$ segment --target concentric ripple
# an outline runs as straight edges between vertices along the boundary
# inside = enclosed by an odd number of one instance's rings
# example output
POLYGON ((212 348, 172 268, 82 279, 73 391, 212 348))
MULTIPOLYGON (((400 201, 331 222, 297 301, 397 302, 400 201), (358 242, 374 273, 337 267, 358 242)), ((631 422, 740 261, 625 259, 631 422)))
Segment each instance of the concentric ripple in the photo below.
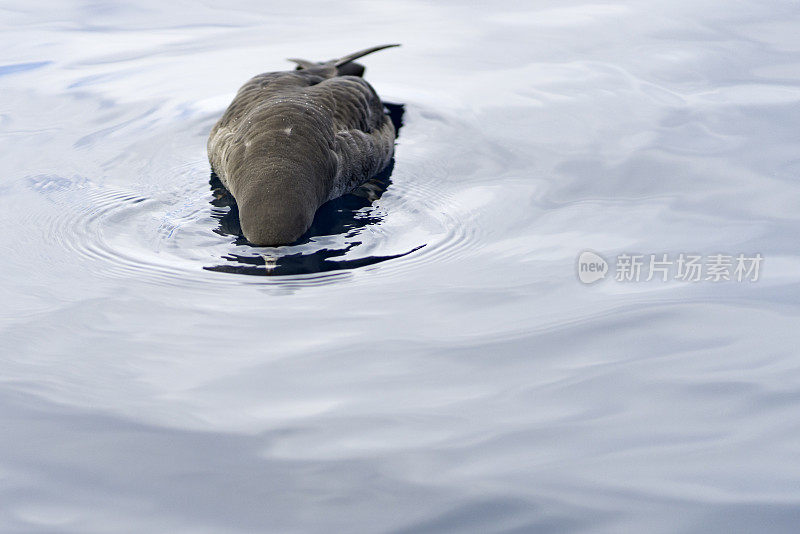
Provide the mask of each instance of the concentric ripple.
MULTIPOLYGON (((381 273, 391 273, 454 257, 475 238, 456 199, 447 194, 443 185, 446 167, 431 162, 429 154, 412 149, 404 152, 400 143, 398 160, 352 193, 322 205, 309 231, 296 244, 280 247, 252 247, 241 235, 236 204, 213 173, 208 180, 209 165, 203 157, 159 172, 159 188, 145 180, 120 187, 82 177, 36 176, 28 178, 29 188, 46 197, 49 204, 42 227, 48 240, 71 251, 87 268, 102 277, 133 277, 163 284, 206 283, 210 280, 231 283, 242 279, 229 274, 268 276, 265 282, 310 285, 332 282, 357 269, 380 267, 381 273)), ((403 106, 388 105, 398 131, 402 125, 403 106)))

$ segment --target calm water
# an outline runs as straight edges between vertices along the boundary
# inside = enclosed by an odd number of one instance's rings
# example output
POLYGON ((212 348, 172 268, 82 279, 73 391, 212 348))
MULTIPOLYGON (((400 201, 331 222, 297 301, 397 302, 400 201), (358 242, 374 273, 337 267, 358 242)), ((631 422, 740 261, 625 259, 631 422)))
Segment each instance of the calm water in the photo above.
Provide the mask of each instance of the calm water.
POLYGON ((7 532, 121 533, 382 532, 705 532, 795 532, 800 521, 800 251, 797 244, 800 159, 800 8, 795 1, 497 2, 490 8, 471 2, 268 2, 39 2, 0 2, 0 189, 3 257, 0 261, 0 531, 7 532), (208 132, 243 81, 255 73, 290 67, 285 57, 330 58, 387 41, 405 45, 367 58, 367 78, 403 118, 393 171, 325 210, 313 232, 293 247, 253 249, 237 239, 229 207, 210 184, 205 145, 208 132), (575 271, 577 254, 588 248, 612 261, 621 253, 762 254, 764 260, 758 282, 617 282, 579 283, 575 271))

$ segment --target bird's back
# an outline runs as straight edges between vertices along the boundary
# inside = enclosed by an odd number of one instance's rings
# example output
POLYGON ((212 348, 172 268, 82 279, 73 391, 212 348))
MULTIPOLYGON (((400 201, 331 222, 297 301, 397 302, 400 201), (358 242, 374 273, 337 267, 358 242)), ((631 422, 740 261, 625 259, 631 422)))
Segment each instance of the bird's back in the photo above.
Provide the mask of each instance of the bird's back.
POLYGON ((360 77, 364 69, 352 61, 371 52, 396 45, 383 45, 323 63, 295 60, 298 70, 268 73, 255 76, 243 85, 222 117, 212 129, 208 143, 208 154, 213 169, 237 201, 242 232, 251 243, 263 245, 287 244, 297 239, 310 226, 317 208, 325 202, 353 190, 386 167, 392 156, 395 134, 393 124, 384 111, 382 102, 372 87, 360 77))
POLYGON ((394 127, 384 111, 382 102, 370 84, 360 77, 329 75, 323 68, 321 73, 311 70, 275 72, 257 75, 243 85, 223 116, 214 127, 209 138, 208 151, 212 167, 225 185, 232 190, 237 187, 230 180, 250 157, 260 152, 294 158, 333 159, 322 166, 329 169, 326 200, 332 199, 350 191, 382 170, 391 159, 395 137, 394 127))

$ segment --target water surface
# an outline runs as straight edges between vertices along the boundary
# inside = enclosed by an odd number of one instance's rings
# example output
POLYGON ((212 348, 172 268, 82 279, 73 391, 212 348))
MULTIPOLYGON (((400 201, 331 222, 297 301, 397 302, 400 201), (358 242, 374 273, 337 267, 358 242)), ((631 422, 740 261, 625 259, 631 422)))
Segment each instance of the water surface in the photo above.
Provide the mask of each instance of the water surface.
POLYGON ((0 530, 7 532, 593 532, 794 532, 800 519, 800 361, 798 357, 798 127, 800 120, 800 9, 791 1, 513 2, 340 2, 336 3, 86 2, 24 3, 0 3, 0 187, 2 230, 0 339, 0 530), (357 194, 326 207, 316 229, 292 247, 255 249, 238 239, 230 209, 212 185, 205 149, 207 134, 244 80, 257 73, 290 67, 284 57, 326 59, 387 41, 404 45, 366 58, 368 81, 403 114, 393 168, 357 194), (622 253, 761 253, 766 260, 755 283, 579 283, 575 273, 576 255, 589 248, 610 260, 622 253))

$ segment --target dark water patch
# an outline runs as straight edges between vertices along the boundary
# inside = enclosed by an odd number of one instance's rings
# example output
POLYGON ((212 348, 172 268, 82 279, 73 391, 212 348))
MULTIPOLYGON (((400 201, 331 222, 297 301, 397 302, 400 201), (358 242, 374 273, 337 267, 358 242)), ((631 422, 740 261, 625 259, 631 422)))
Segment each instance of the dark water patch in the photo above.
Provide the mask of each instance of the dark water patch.
POLYGON ((400 254, 381 256, 372 256, 350 260, 332 260, 343 255, 362 243, 358 242, 340 250, 323 249, 311 254, 290 254, 274 258, 267 256, 251 256, 235 255, 225 256, 224 259, 246 265, 222 265, 204 268, 211 271, 242 274, 266 276, 293 275, 318 273, 330 271, 355 269, 406 256, 426 246, 421 245, 409 251, 400 254))

